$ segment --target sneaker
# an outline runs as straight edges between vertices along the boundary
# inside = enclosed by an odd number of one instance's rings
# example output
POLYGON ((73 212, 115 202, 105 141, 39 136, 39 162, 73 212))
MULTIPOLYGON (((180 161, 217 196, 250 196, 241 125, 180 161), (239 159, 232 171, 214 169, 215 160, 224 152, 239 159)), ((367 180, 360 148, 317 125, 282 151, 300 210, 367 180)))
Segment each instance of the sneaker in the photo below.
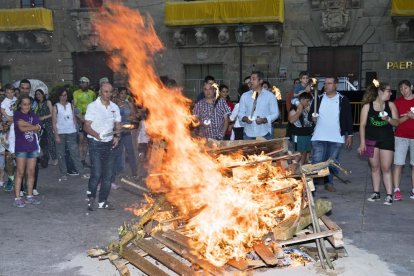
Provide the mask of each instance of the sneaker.
POLYGON ((114 210, 116 209, 107 201, 103 201, 105 202, 99 202, 98 205, 98 209, 114 210))
POLYGON ((385 205, 392 205, 393 201, 393 199, 391 195, 387 195, 384 202, 385 205))
POLYGON ((410 193, 410 199, 414 199, 414 193, 412 190, 410 193))
POLYGON ((79 176, 79 173, 77 172, 68 172, 67 174, 71 176, 79 176))
POLYGON ((14 182, 9 178, 5 185, 4 186, 4 190, 5 192, 9 192, 13 191, 14 186, 14 182))
POLYGON ((21 208, 25 207, 25 202, 22 197, 18 197, 20 198, 15 198, 13 205, 19 208, 21 208))
POLYGON ((24 192, 22 191, 21 190, 19 194, 21 198, 22 197, 24 196, 24 192))
POLYGON ((60 178, 60 180, 65 181, 68 179, 66 175, 62 175, 60 178))
POLYGON ((402 196, 400 190, 396 190, 395 192, 394 190, 394 194, 393 197, 395 201, 400 201, 402 200, 402 196))
POLYGON ((41 194, 36 190, 38 189, 33 189, 33 193, 32 191, 33 196, 37 196, 41 194))
POLYGON ((1 189, 4 185, 4 182, 0 182, 0 187, 1 189))
POLYGON ((84 179, 89 179, 90 177, 90 175, 88 174, 84 174, 80 177, 84 179))
POLYGON ((336 189, 331 185, 325 185, 325 190, 329 192, 336 192, 336 189))
POLYGON ((41 202, 34 197, 32 196, 26 196, 24 200, 25 203, 35 205, 39 205, 40 203, 41 202))
POLYGON ((111 188, 114 190, 116 190, 120 188, 120 185, 119 185, 115 183, 111 183, 111 188))
POLYGON ((91 197, 89 198, 88 199, 88 205, 87 203, 88 208, 86 208, 90 211, 94 211, 95 209, 95 199, 91 197))
POLYGON ((380 200, 380 193, 375 193, 375 192, 366 200, 373 202, 380 200))

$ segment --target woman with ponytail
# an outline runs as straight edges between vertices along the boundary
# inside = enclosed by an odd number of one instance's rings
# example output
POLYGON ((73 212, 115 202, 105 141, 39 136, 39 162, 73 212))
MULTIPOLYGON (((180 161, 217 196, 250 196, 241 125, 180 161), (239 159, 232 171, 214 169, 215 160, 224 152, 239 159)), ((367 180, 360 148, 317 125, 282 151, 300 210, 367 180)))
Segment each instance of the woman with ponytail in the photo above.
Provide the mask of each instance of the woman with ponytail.
POLYGON ((372 183, 374 192, 367 200, 372 202, 380 200, 380 194, 381 172, 383 181, 387 194, 384 204, 389 205, 393 204, 392 191, 392 180, 391 167, 393 162, 394 148, 394 133, 393 128, 399 124, 397 109, 393 102, 388 102, 392 93, 388 83, 381 83, 375 82, 374 85, 369 86, 363 98, 363 105, 360 116, 360 145, 357 151, 362 155, 369 157, 369 163, 371 167, 371 171, 372 183))

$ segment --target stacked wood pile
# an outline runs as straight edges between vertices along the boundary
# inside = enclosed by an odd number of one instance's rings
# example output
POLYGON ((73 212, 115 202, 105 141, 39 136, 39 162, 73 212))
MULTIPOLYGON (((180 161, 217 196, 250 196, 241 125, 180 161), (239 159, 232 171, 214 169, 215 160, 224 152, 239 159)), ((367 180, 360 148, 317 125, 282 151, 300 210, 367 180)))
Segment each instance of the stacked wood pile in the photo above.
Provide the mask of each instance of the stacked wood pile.
MULTIPOLYGON (((332 204, 326 200, 313 201, 310 184, 312 175, 322 176, 327 174, 327 166, 332 164, 329 162, 315 166, 309 166, 303 170, 293 161, 295 154, 287 152, 287 139, 278 139, 269 141, 240 142, 236 145, 213 145, 210 151, 211 155, 228 154, 236 151, 240 151, 247 155, 265 152, 275 165, 291 171, 291 174, 302 179, 306 188, 304 207, 299 217, 293 221, 287 221, 273 230, 273 233, 254 245, 251 254, 240 260, 230 260, 222 267, 218 267, 201 258, 191 249, 191 242, 183 230, 184 221, 178 214, 174 218, 163 221, 156 221, 152 218, 158 211, 172 208, 165 200, 165 196, 161 194, 137 223, 128 225, 124 227, 119 239, 112 242, 103 248, 93 248, 88 251, 89 256, 101 259, 107 259, 113 263, 121 275, 131 275, 127 264, 131 264, 148 275, 167 275, 171 274, 186 275, 193 275, 202 272, 217 275, 222 275, 228 272, 241 271, 245 272, 260 267, 275 267, 285 256, 282 247, 311 242, 316 242, 318 256, 322 266, 325 267, 325 261, 332 269, 331 255, 326 252, 325 241, 329 242, 334 249, 343 248, 342 229, 325 215, 332 209, 332 204), (162 225, 161 230, 154 231, 154 227, 162 225), (248 256, 259 256, 255 259, 248 256), (158 261, 161 265, 156 265, 158 261)), ((158 158, 162 158, 162 154, 152 154, 158 158)), ((248 165, 254 167, 254 163, 248 165)))

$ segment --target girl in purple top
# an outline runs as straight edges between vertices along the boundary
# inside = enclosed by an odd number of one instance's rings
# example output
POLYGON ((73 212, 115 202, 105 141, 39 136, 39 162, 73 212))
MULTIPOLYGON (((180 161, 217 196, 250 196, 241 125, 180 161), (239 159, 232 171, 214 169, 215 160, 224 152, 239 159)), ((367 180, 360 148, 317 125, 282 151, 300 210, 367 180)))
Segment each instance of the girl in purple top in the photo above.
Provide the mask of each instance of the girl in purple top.
POLYGON ((27 95, 22 95, 16 102, 17 110, 14 114, 15 136, 15 145, 16 167, 17 169, 15 183, 15 196, 14 205, 17 207, 25 207, 25 203, 37 205, 41 202, 34 198, 32 193, 33 189, 35 169, 37 158, 40 154, 40 148, 38 142, 38 138, 37 134, 41 129, 39 117, 35 113, 31 111, 31 98, 27 95), (26 198, 23 200, 20 196, 21 184, 26 171, 28 191, 26 198))

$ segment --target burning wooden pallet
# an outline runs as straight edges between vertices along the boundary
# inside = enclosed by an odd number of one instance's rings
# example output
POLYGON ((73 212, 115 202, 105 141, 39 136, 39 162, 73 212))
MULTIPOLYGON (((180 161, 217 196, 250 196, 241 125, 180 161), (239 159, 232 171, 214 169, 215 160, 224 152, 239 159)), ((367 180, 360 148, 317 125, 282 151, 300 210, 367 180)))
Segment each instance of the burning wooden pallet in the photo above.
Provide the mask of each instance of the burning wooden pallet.
MULTIPOLYGON (((236 271, 247 271, 260 267, 275 267, 284 256, 282 248, 289 245, 316 241, 319 257, 323 268, 325 261, 332 268, 329 256, 325 247, 325 240, 329 241, 334 248, 343 247, 342 230, 325 215, 331 208, 331 203, 327 201, 321 201, 313 202, 307 178, 300 174, 295 176, 302 181, 303 185, 299 187, 288 187, 275 191, 288 205, 293 189, 303 189, 306 194, 306 203, 302 203, 303 210, 296 216, 289 217, 273 229, 273 233, 256 242, 251 246, 249 254, 245 258, 229 259, 224 266, 217 266, 201 257, 193 246, 194 242, 180 225, 187 223, 179 214, 171 219, 154 221, 154 216, 160 209, 169 207, 165 203, 165 196, 161 195, 141 217, 139 222, 125 228, 120 239, 110 244, 105 249, 92 249, 87 253, 91 256, 109 259, 117 268, 121 275, 129 275, 129 271, 126 265, 130 263, 148 275, 165 275, 170 271, 180 275, 198 274, 202 271, 213 275, 236 271), (155 231, 151 228, 162 225, 161 230, 155 231), (164 266, 162 267, 153 263, 160 262, 164 266), (148 261, 146 256, 150 256, 152 262, 148 261), (258 256, 253 259, 249 256, 258 256)), ((287 152, 287 143, 285 139, 279 139, 275 141, 244 143, 222 147, 217 147, 211 150, 212 155, 241 151, 245 154, 255 154, 267 151, 268 158, 263 161, 253 161, 229 167, 233 174, 237 174, 237 168, 247 166, 252 167, 259 166, 262 162, 272 163, 286 170, 297 173, 297 167, 291 167, 296 163, 290 161, 296 156, 287 152)), ((309 175, 329 166, 329 162, 312 168, 309 175)), ((159 147, 157 152, 153 155, 161 162, 162 156, 159 152, 163 147, 159 147)))

